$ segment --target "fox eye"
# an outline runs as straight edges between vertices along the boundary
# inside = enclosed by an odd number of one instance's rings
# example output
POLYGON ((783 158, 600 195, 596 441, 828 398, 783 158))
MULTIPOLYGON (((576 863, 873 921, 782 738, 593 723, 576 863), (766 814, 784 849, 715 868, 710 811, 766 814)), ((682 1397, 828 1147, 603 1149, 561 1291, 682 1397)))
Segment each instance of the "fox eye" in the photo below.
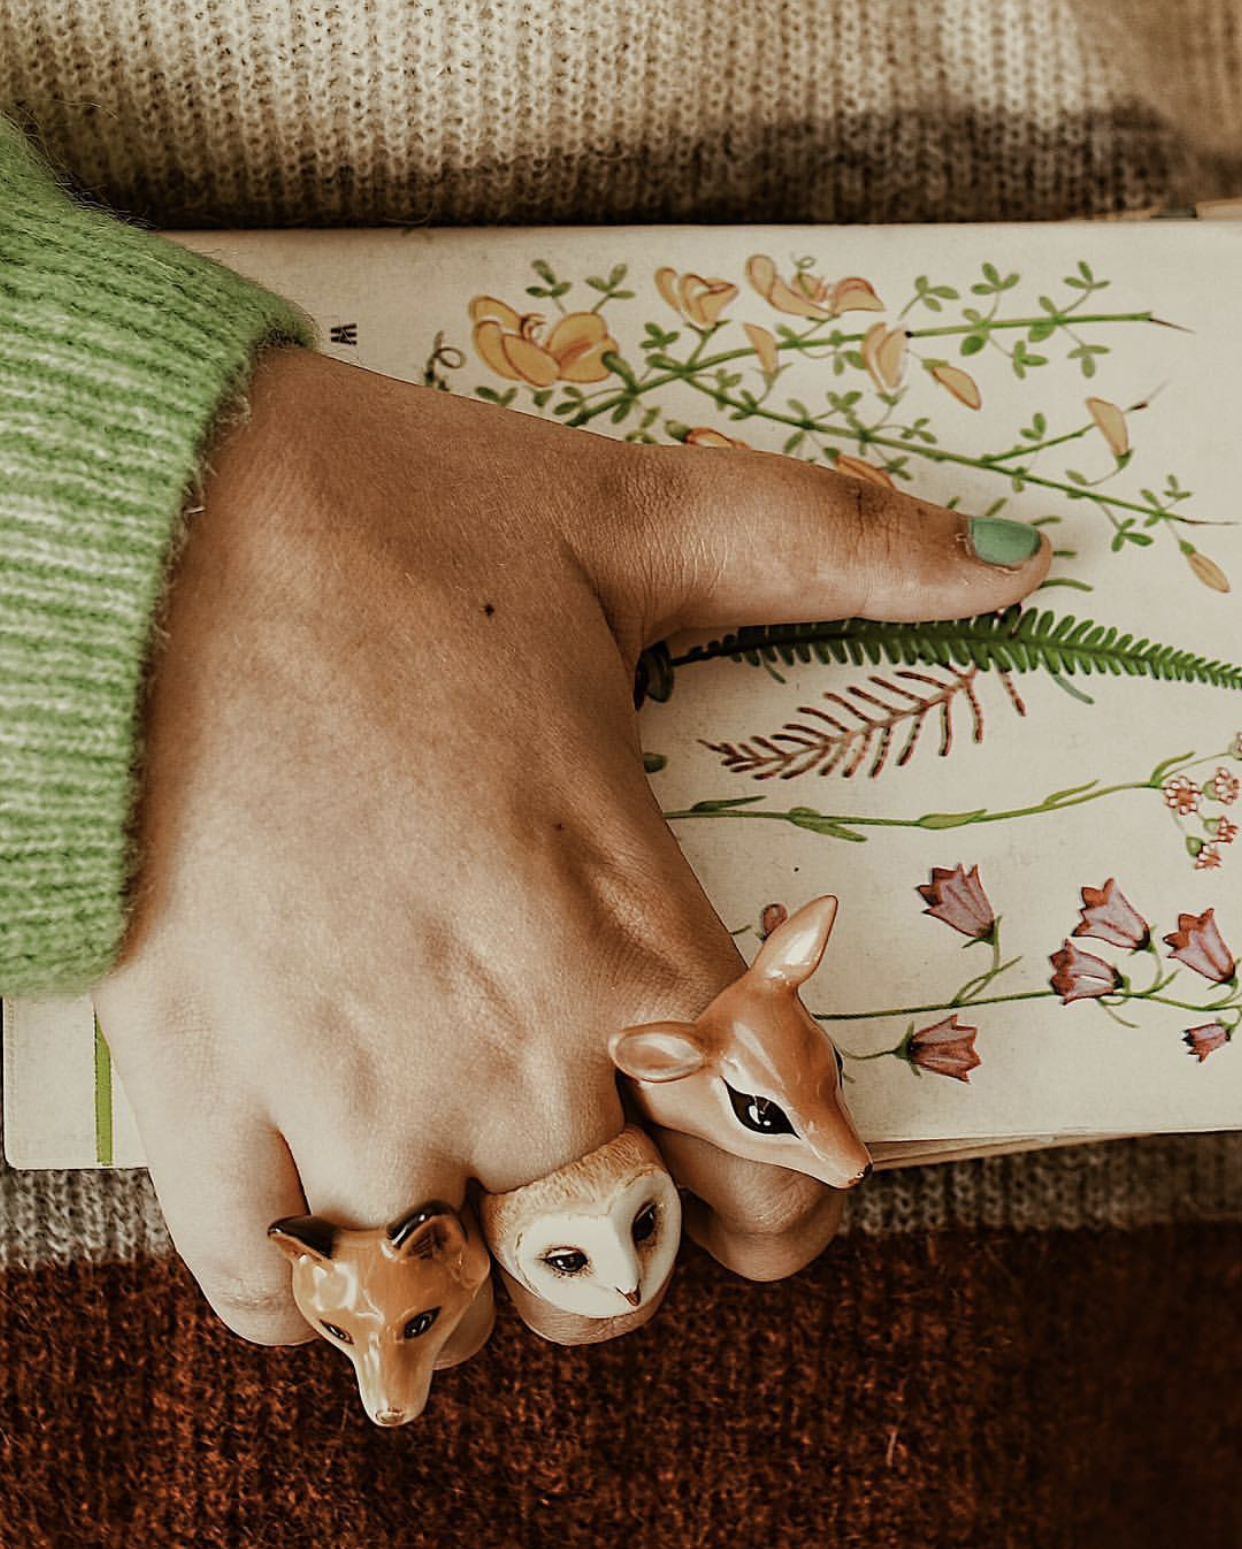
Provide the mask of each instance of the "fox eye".
POLYGON ((833 1052, 836 1063, 839 1077, 844 1075, 844 1064, 843 1057, 839 1050, 833 1045, 833 1052))
POLYGON ((635 1244, 639 1244, 651 1238, 656 1230, 657 1222, 657 1208, 654 1201, 648 1203, 638 1212, 633 1221, 631 1229, 632 1240, 635 1244))
POLYGON ((559 1250, 545 1255, 543 1261, 557 1272, 567 1275, 578 1275, 589 1263, 586 1253, 576 1250, 559 1250))
POLYGON ((352 1336, 346 1331, 336 1325, 320 1319, 321 1327, 345 1344, 350 1344, 354 1343, 352 1336))
POLYGON ((426 1333, 437 1319, 440 1309, 437 1307, 418 1313, 406 1323, 403 1335, 404 1339, 414 1339, 426 1333))
POLYGON ((759 1096, 738 1092, 725 1082, 736 1117, 745 1128, 764 1135, 794 1134, 794 1129, 783 1109, 773 1100, 759 1096))

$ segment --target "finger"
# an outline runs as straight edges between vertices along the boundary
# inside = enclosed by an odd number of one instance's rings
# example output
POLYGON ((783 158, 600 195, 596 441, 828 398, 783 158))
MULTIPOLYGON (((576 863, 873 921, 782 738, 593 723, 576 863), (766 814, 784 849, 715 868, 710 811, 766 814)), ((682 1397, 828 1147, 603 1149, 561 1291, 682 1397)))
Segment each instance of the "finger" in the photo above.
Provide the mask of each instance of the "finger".
POLYGON ((844 1193, 803 1174, 729 1155, 699 1138, 659 1128, 653 1134, 678 1184, 692 1193, 683 1202, 685 1230, 690 1237, 726 1267, 750 1280, 770 1281, 796 1273, 819 1255, 837 1231, 843 1211, 844 1193))
POLYGON ((966 515, 880 484, 773 453, 628 444, 618 447, 602 493, 609 519, 582 535, 588 565, 612 615, 642 618, 643 644, 682 629, 849 617, 904 621, 958 618, 998 610, 1020 600, 1044 580, 1052 559, 1049 541, 1033 526, 966 515))
POLYGON ((503 1272, 518 1314, 539 1334, 558 1343, 597 1342, 638 1327, 653 1314, 673 1272, 681 1231, 681 1199, 656 1147, 637 1125, 627 1125, 620 1134, 591 1152, 545 1176, 503 1194, 480 1192, 480 1214, 486 1239, 503 1272))
MULTIPOLYGON (((213 1121, 209 1130, 155 1128, 149 1123, 152 1113, 196 1111, 203 1098, 198 1093, 194 1102, 165 1096, 160 1104, 135 1099, 135 1109, 151 1178, 173 1243, 217 1316, 234 1333, 257 1345, 298 1345, 317 1337, 293 1299, 288 1268, 268 1241, 268 1226, 274 1219, 302 1214, 306 1208, 297 1172, 284 1141, 256 1110, 228 1110, 225 1103, 203 1107, 228 1114, 213 1121)), ((133 1090, 124 1070, 120 1071, 128 1092, 133 1090)))

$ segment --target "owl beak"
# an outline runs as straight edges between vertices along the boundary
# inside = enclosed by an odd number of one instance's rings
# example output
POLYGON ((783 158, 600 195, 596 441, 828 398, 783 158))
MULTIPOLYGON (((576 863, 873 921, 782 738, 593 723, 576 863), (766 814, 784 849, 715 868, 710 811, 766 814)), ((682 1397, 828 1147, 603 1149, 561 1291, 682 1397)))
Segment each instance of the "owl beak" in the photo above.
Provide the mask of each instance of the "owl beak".
POLYGON ((628 1291, 621 1291, 618 1286, 618 1291, 631 1306, 637 1308, 640 1304, 642 1300, 642 1293, 640 1288, 638 1287, 628 1291))

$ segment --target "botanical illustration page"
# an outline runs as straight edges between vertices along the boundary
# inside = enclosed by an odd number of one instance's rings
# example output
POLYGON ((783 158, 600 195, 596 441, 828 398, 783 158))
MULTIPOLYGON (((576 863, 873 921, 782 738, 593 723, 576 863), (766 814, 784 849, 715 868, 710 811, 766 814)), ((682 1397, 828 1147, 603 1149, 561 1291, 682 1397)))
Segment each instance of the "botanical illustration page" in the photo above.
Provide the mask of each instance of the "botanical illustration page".
MULTIPOLYGON (((633 442, 687 444, 687 455, 726 458, 750 447, 909 492, 973 515, 1000 515, 1046 529, 1057 555, 1047 583, 1022 606, 982 618, 912 624, 802 617, 652 644, 636 682, 648 778, 685 855, 747 959, 784 915, 823 892, 841 899, 826 958, 802 996, 842 1053, 848 1101, 867 1140, 897 1142, 1233 1127, 1242 1122, 1242 796, 1242 540, 1236 424, 1242 405, 1242 309, 1233 284, 1242 232, 1227 223, 1158 221, 1027 226, 565 228, 181 234, 176 237, 298 300, 322 325, 328 353, 392 375, 633 442)), ((141 1159, 118 1086, 88 1004, 47 1005, 6 1009, 6 1121, 64 1127, 37 1044, 77 1050, 76 1134, 109 1124, 110 1161, 141 1159)))

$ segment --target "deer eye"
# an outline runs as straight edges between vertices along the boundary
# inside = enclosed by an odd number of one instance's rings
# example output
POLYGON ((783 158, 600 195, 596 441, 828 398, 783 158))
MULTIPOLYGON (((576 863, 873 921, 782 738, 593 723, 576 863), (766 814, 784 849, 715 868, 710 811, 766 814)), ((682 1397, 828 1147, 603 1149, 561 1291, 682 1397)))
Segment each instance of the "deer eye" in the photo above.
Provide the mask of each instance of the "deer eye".
POLYGON ((585 1254, 577 1250, 560 1250, 545 1255, 543 1261, 558 1273, 569 1275, 577 1275, 586 1267, 589 1261, 585 1254))
POLYGON ((632 1240, 635 1244, 639 1244, 651 1238, 657 1228, 657 1207, 654 1201, 648 1203, 638 1212, 633 1221, 631 1229, 632 1240))
POLYGON ((746 1129, 765 1135, 794 1134, 794 1129, 783 1109, 771 1099, 739 1092, 725 1082, 734 1112, 739 1121, 746 1129))
POLYGON ((440 1309, 436 1307, 417 1314, 407 1322, 402 1336, 406 1339, 414 1339, 426 1333, 437 1319, 440 1309))
POLYGON ((321 1327, 345 1344, 354 1344, 352 1336, 346 1331, 336 1325, 324 1320, 320 1320, 321 1327))

